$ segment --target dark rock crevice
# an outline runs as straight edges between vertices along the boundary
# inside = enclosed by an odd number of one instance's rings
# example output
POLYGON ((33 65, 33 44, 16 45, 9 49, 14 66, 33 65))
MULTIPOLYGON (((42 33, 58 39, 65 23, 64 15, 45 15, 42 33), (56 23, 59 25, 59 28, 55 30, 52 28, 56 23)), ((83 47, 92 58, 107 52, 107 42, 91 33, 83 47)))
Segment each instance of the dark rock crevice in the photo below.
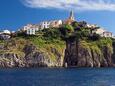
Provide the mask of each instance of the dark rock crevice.
MULTIPOLYGON (((96 50, 96 49, 89 47, 91 46, 87 46, 83 47, 85 46, 80 43, 82 42, 74 42, 70 43, 72 42, 67 42, 66 47, 65 54, 64 63, 64 67, 66 63, 66 66, 70 67, 74 67, 72 66, 77 67, 113 67, 115 62, 115 53, 114 51, 113 53, 110 49, 112 48, 107 46, 104 46, 100 49, 96 50)), ((112 47, 113 49, 113 51, 115 50, 115 46, 112 47)))

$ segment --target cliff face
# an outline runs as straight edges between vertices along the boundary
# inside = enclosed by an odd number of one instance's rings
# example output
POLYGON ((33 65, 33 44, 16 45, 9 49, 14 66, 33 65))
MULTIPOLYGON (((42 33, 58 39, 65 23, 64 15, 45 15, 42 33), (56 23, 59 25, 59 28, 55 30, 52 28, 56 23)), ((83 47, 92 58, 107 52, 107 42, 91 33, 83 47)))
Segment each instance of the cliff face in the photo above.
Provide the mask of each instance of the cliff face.
POLYGON ((102 45, 100 49, 97 45, 89 44, 83 41, 80 41, 78 44, 76 41, 70 42, 68 41, 66 44, 65 56, 64 61, 64 66, 73 67, 71 66, 78 67, 106 67, 113 66, 114 64, 113 59, 114 61, 114 53, 112 52, 114 47, 113 47, 109 45, 103 46, 102 45))
POLYGON ((62 59, 62 55, 54 48, 51 48, 52 53, 54 53, 56 57, 55 61, 53 61, 49 55, 48 56, 47 52, 41 52, 38 50, 37 49, 35 46, 31 45, 26 45, 23 50, 24 50, 25 55, 24 60, 25 58, 25 63, 27 67, 48 67, 46 66, 51 67, 62 66, 61 59, 62 59))
MULTIPOLYGON (((7 48, 5 45, 1 45, 0 48, 1 48, 0 59, 0 67, 7 67, 5 68, 10 67, 61 67, 62 65, 62 63, 63 55, 56 50, 56 49, 52 47, 48 50, 51 50, 51 53, 55 55, 55 59, 52 59, 48 52, 43 51, 43 52, 37 48, 37 47, 32 44, 29 44, 23 45, 23 47, 20 52, 21 52, 21 56, 20 54, 19 56, 20 53, 16 53, 15 52, 15 47, 20 49, 19 46, 20 45, 15 45, 15 42, 12 46, 12 42, 10 45, 7 45, 7 48), (9 46, 13 48, 14 48, 14 52, 10 52, 12 49, 9 48, 9 46)), ((16 50, 16 51, 17 52, 19 51, 16 50)))
POLYGON ((11 40, 6 43, 2 44, 0 44, 0 67, 60 67, 64 66, 73 67, 105 67, 114 66, 115 60, 115 45, 114 41, 112 46, 112 42, 109 40, 110 42, 108 43, 105 39, 100 41, 94 42, 90 42, 84 41, 82 40, 78 42, 76 41, 67 41, 66 44, 66 50, 64 47, 63 50, 58 46, 53 46, 49 44, 45 46, 45 43, 43 48, 42 49, 27 41, 21 40, 11 40), (65 49, 65 53, 66 54, 62 53, 65 49), (58 47, 60 48, 57 48, 58 47))

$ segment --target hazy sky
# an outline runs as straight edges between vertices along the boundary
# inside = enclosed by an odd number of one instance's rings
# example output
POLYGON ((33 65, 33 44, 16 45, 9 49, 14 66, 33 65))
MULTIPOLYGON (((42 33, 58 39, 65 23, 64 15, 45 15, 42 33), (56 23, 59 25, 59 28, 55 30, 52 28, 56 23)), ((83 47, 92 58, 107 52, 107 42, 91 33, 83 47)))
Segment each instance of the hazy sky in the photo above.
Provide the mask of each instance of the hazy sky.
POLYGON ((27 24, 28 23, 36 24, 40 22, 40 21, 49 20, 61 19, 64 20, 69 17, 69 12, 70 10, 74 10, 75 16, 77 21, 82 21, 84 20, 88 22, 89 23, 93 24, 97 24, 102 27, 103 27, 108 30, 114 33, 115 33, 115 0, 0 0, 0 29, 4 29, 17 30, 17 29, 22 27, 22 26, 27 24))

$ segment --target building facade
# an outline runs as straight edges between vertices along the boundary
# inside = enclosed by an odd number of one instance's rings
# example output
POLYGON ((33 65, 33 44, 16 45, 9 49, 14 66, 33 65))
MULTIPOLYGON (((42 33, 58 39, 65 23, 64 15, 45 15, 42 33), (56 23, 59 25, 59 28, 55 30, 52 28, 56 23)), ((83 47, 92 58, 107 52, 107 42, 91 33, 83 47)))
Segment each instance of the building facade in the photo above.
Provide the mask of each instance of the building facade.
POLYGON ((95 28, 99 28, 99 26, 95 24, 89 24, 87 23, 86 27, 93 29, 95 28))
POLYGON ((99 34, 101 37, 113 37, 113 34, 111 32, 104 30, 106 29, 101 28, 93 30, 93 33, 99 34))
POLYGON ((40 23, 40 28, 41 30, 45 28, 49 28, 50 26, 50 22, 46 21, 40 23))
POLYGON ((54 20, 50 21, 46 21, 42 22, 39 24, 28 24, 18 31, 23 31, 27 33, 25 34, 31 35, 35 35, 35 32, 41 30, 45 29, 46 28, 50 28, 54 27, 58 28, 61 24, 62 26, 62 20, 54 20))
POLYGON ((34 27, 35 31, 39 31, 40 27, 39 29, 39 25, 35 24, 37 25, 33 24, 28 24, 22 28, 23 31, 27 31, 29 29, 33 29, 34 27))
POLYGON ((60 27, 63 23, 62 20, 55 20, 50 22, 50 27, 55 27, 56 28, 60 27))
POLYGON ((40 29, 50 28, 54 28, 52 27, 57 28, 61 25, 62 25, 62 20, 54 20, 50 21, 45 21, 40 23, 40 29))
POLYGON ((29 29, 27 29, 26 34, 29 35, 35 35, 36 30, 33 28, 29 29))
POLYGON ((21 31, 27 32, 25 33, 28 35, 35 35, 35 32, 40 30, 40 28, 38 24, 28 24, 22 28, 21 31))
POLYGON ((103 32, 103 37, 113 37, 113 34, 110 32, 107 31, 103 32))

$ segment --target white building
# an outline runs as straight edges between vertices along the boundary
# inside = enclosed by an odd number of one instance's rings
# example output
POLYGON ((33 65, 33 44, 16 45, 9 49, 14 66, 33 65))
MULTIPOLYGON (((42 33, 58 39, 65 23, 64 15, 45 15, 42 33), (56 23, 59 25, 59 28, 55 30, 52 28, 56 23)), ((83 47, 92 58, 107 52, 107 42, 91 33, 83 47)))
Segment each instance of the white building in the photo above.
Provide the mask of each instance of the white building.
POLYGON ((112 33, 107 31, 103 28, 102 28, 95 24, 87 24, 87 27, 91 29, 92 31, 92 33, 94 33, 98 34, 102 37, 113 37, 113 34, 112 33))
POLYGON ((49 21, 41 22, 40 24, 40 28, 43 29, 53 27, 60 27, 58 26, 62 25, 63 21, 62 23, 62 20, 51 20, 53 21, 49 21))
POLYGON ((63 24, 62 20, 55 20, 50 22, 50 27, 57 27, 57 28, 61 25, 63 24))
POLYGON ((55 27, 60 27, 58 26, 62 25, 63 21, 62 23, 62 20, 55 20, 51 21, 46 21, 42 22, 39 24, 28 24, 21 29, 17 31, 26 31, 26 33, 30 35, 31 34, 33 34, 37 31, 42 30, 46 28, 55 27))
POLYGON ((35 35, 36 30, 33 28, 29 29, 27 29, 26 34, 29 35, 35 35))
POLYGON ((87 24, 86 27, 91 28, 95 28, 100 27, 98 25, 94 24, 87 24))
POLYGON ((35 24, 37 25, 33 24, 28 24, 22 28, 23 31, 27 31, 29 29, 35 29, 35 31, 38 31, 39 29, 39 25, 35 24))
POLYGON ((103 34, 103 32, 107 31, 101 28, 98 29, 95 29, 91 32, 94 33, 99 34, 101 37, 103 34))
POLYGON ((10 35, 12 33, 8 30, 3 30, 3 32, 1 33, 8 34, 10 35))
POLYGON ((28 24, 21 29, 21 30, 26 32, 27 35, 35 35, 35 32, 40 30, 40 28, 38 24, 34 25, 36 24, 28 24))
POLYGON ((113 34, 110 32, 107 31, 103 32, 103 37, 113 37, 113 34))
POLYGON ((100 29, 94 29, 93 32, 94 33, 98 34, 102 37, 113 37, 113 34, 110 32, 109 32, 102 28, 98 28, 100 29))
POLYGON ((41 30, 42 29, 51 27, 50 26, 50 22, 46 21, 45 22, 41 22, 40 25, 41 30))

